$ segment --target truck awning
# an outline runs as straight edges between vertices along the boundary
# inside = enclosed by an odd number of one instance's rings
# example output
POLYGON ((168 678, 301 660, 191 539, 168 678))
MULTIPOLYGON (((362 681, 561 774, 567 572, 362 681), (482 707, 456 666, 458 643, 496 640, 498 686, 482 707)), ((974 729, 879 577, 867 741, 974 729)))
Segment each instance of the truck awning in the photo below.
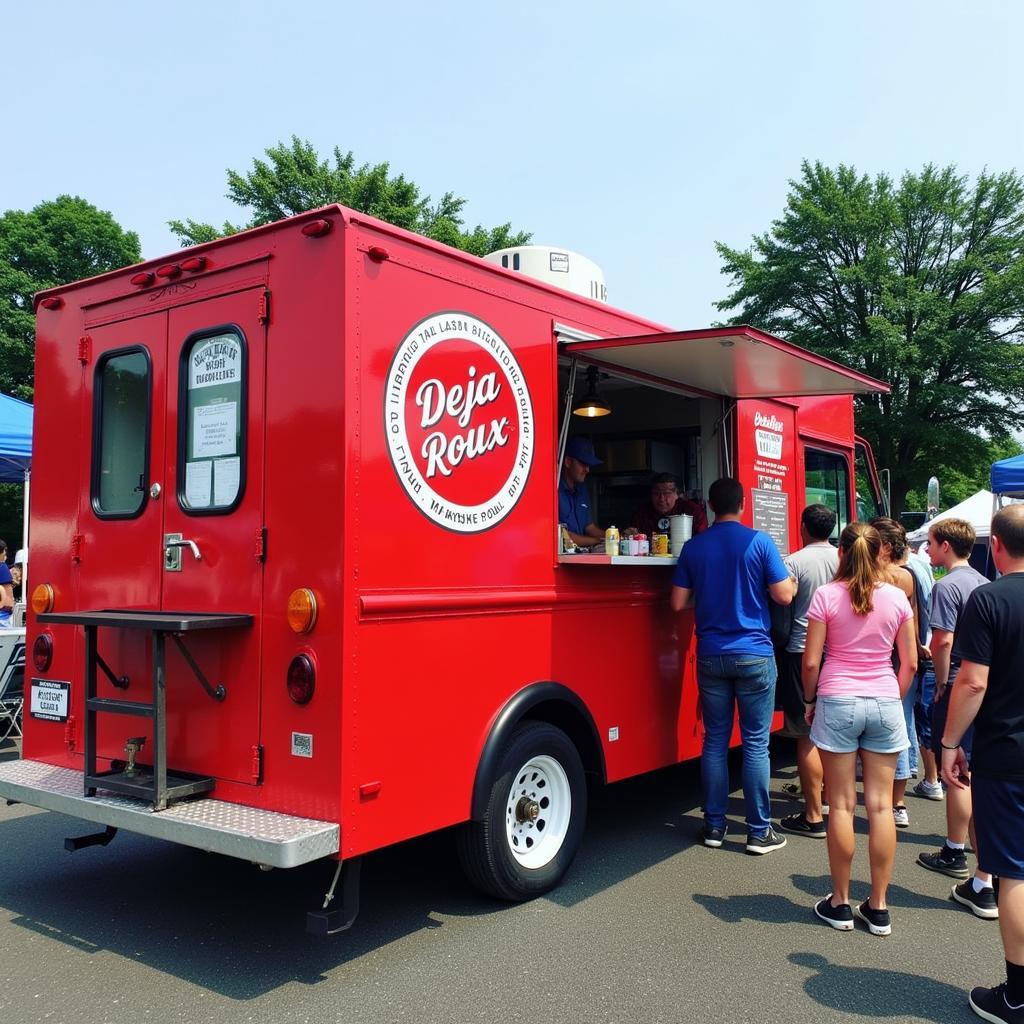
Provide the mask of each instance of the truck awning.
POLYGON ((888 385, 776 337, 747 326, 582 340, 560 337, 560 346, 565 355, 584 356, 590 362, 703 393, 737 398, 767 398, 888 392, 888 385))

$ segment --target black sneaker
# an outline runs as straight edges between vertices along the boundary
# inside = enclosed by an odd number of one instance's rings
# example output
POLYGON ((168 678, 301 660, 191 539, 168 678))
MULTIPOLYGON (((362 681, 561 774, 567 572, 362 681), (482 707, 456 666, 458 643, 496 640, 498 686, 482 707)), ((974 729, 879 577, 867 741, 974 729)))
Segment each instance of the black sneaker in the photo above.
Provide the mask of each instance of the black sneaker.
POLYGON ((712 826, 705 822, 703 829, 703 844, 708 847, 713 848, 718 848, 722 846, 728 831, 728 824, 725 823, 721 826, 712 826))
POLYGON ((770 826, 764 836, 758 837, 748 833, 746 845, 746 853, 758 855, 768 854, 785 846, 787 842, 785 838, 778 835, 770 826))
POLYGON ((832 893, 818 901, 813 908, 815 915, 837 930, 849 931, 854 929, 853 911, 849 903, 845 903, 834 907, 831 903, 832 893))
POLYGON ((937 853, 920 853, 917 860, 920 865, 930 870, 942 873, 952 878, 965 879, 970 876, 965 851, 952 849, 945 843, 937 853))
POLYGON ((974 890, 973 879, 969 879, 952 888, 951 893, 952 899, 964 906, 968 907, 974 915, 984 919, 998 919, 999 913, 994 888, 985 886, 979 893, 974 890))
POLYGON ((872 935, 885 936, 891 934, 891 921, 888 909, 877 910, 870 907, 869 901, 866 901, 854 908, 854 915, 864 922, 872 935))
POLYGON ((1024 1006, 1011 1007, 1006 998, 1006 984, 1004 983, 992 988, 976 987, 970 992, 969 999, 970 1006, 979 1017, 996 1024, 1024 1024, 1024 1006))
POLYGON ((779 825, 781 830, 788 832, 808 836, 814 838, 826 838, 826 826, 824 821, 812 823, 807 820, 804 811, 781 818, 779 825))

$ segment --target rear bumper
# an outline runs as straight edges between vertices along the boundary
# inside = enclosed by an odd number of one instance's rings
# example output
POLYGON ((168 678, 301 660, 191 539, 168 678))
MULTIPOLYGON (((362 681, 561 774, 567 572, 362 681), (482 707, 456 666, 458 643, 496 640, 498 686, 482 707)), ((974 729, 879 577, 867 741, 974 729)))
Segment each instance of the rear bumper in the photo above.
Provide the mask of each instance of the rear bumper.
POLYGON ((340 830, 337 824, 287 815, 208 798, 185 800, 155 813, 146 802, 102 792, 93 797, 84 797, 84 773, 31 760, 0 763, 0 797, 140 834, 273 867, 289 868, 336 854, 340 848, 340 830))

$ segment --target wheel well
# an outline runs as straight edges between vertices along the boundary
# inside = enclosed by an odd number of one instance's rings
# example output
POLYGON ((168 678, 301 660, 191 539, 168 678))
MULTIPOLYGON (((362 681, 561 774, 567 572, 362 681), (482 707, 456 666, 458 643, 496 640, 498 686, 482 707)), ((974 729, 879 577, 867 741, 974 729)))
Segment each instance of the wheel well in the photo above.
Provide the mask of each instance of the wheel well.
POLYGON ((494 767, 501 749, 518 724, 524 720, 544 722, 564 731, 577 749, 587 775, 603 783, 606 779, 604 756, 597 729, 589 710, 578 695, 561 684, 553 682, 539 682, 527 686, 512 697, 496 716, 482 750, 475 777, 470 817, 478 821, 484 816, 494 767))

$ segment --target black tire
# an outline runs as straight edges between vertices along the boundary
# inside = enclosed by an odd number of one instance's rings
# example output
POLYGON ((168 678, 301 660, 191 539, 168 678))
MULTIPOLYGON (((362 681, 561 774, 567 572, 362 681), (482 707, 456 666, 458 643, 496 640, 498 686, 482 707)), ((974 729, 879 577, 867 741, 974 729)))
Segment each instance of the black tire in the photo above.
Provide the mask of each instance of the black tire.
MULTIPOLYGON (((473 885, 488 894, 507 901, 524 901, 545 893, 558 884, 567 872, 580 846, 586 818, 587 791, 582 763, 576 748, 564 732, 546 723, 525 721, 516 728, 501 752, 493 778, 488 781, 488 802, 483 820, 466 822, 458 832, 458 852, 462 868, 473 885), (522 793, 529 800, 531 779, 544 781, 543 772, 526 772, 535 758, 547 759, 546 763, 555 762, 564 775, 569 797, 568 819, 560 845, 553 837, 558 833, 551 831, 544 837, 544 809, 534 824, 523 823, 522 830, 527 835, 515 837, 516 844, 522 843, 517 854, 510 843, 506 823, 512 807, 511 796, 513 784, 522 785, 522 793), (528 855, 525 846, 532 835, 556 844, 542 854, 537 846, 533 856, 552 854, 544 863, 532 867, 522 862, 528 855)), ((536 793, 542 805, 544 790, 536 793)))

